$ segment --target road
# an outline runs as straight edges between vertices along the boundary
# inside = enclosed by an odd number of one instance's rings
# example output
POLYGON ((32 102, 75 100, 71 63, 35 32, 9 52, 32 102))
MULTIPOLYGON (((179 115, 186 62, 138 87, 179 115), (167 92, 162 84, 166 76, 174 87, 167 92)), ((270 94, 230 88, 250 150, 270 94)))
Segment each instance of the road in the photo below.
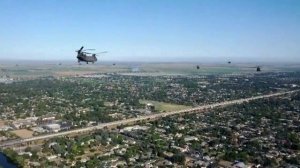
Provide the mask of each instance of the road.
POLYGON ((13 140, 0 143, 0 147, 6 147, 24 143, 27 143, 32 141, 43 140, 52 138, 60 136, 65 136, 69 134, 77 134, 85 132, 88 132, 105 128, 106 127, 117 126, 124 125, 139 121, 150 120, 156 119, 172 115, 184 113, 198 112, 200 110, 225 106, 236 104, 239 104, 250 101, 260 99, 289 94, 294 92, 298 92, 300 90, 292 90, 294 91, 289 91, 270 94, 241 99, 229 101, 227 101, 219 103, 210 104, 197 107, 184 110, 168 112, 149 115, 145 116, 141 116, 136 118, 125 119, 123 120, 106 123, 100 124, 100 125, 83 128, 71 130, 63 132, 54 133, 46 135, 37 136, 29 138, 13 140))

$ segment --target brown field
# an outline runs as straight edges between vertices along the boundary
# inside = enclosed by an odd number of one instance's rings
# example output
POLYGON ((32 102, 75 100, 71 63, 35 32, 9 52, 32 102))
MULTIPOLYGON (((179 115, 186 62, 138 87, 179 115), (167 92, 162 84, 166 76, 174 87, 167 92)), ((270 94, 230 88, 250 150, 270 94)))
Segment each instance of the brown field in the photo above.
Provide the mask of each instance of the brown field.
POLYGON ((59 72, 54 72, 54 75, 57 76, 71 76, 82 75, 86 74, 95 73, 95 71, 57 71, 59 72))
POLYGON ((21 138, 29 138, 33 136, 33 131, 30 131, 26 129, 21 129, 19 130, 15 130, 10 132, 13 133, 17 136, 21 138))
POLYGON ((6 124, 5 121, 1 120, 0 121, 0 126, 4 126, 6 124))
MULTIPOLYGON (((8 76, 11 78, 29 79, 33 79, 41 77, 53 76, 60 77, 67 76, 65 77, 87 75, 105 73, 115 73, 123 75, 148 76, 155 76, 178 75, 198 75, 221 74, 240 74, 257 73, 255 68, 258 64, 251 63, 247 64, 245 63, 241 64, 235 63, 229 65, 225 62, 221 63, 203 63, 199 62, 191 63, 133 63, 119 62, 115 65, 112 65, 112 63, 104 63, 100 61, 94 64, 86 64, 78 65, 76 61, 63 62, 62 65, 58 65, 58 61, 46 62, 41 61, 36 62, 21 62, 12 63, 14 62, 4 63, 0 63, 0 72, 4 72, 8 76), (196 69, 196 65, 200 65, 200 69, 196 69), (133 70, 137 68, 137 71, 133 70)), ((278 65, 272 64, 268 65, 260 64, 262 67, 262 72, 293 71, 291 70, 299 69, 297 65, 290 66, 286 65, 278 65)))

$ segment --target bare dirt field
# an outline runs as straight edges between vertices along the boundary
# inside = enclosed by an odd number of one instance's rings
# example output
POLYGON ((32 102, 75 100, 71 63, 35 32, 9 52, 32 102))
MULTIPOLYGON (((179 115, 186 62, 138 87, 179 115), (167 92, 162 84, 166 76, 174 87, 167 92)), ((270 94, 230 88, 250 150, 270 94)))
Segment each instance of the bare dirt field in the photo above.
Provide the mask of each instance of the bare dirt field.
POLYGON ((161 112, 167 112, 181 110, 192 108, 191 106, 188 106, 175 104, 162 102, 149 100, 140 100, 139 102, 143 104, 152 103, 155 107, 155 109, 161 112))
POLYGON ((0 121, 0 126, 4 126, 5 125, 5 121, 1 120, 0 121))
POLYGON ((10 132, 16 134, 18 137, 23 138, 29 138, 33 136, 33 131, 32 131, 25 129, 21 129, 19 130, 15 130, 10 132))

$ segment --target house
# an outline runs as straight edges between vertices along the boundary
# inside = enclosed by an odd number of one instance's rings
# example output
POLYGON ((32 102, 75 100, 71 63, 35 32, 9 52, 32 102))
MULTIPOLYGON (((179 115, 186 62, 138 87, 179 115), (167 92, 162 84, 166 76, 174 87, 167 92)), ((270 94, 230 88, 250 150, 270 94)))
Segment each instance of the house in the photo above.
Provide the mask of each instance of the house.
POLYGON ((55 155, 50 155, 52 156, 48 156, 47 159, 50 161, 55 159, 59 156, 55 155))
POLYGON ((178 150, 182 152, 186 152, 190 149, 189 148, 186 144, 185 147, 185 148, 180 147, 176 146, 172 146, 170 147, 178 150))
POLYGON ((151 112, 154 112, 155 110, 155 106, 151 103, 147 103, 145 107, 146 109, 147 110, 151 112))
POLYGON ((184 139, 185 142, 194 141, 198 141, 198 138, 194 136, 186 136, 184 139))
POLYGON ((20 155, 27 155, 31 157, 32 155, 32 153, 30 152, 21 152, 17 154, 20 155))
POLYGON ((244 162, 234 162, 236 163, 232 164, 232 167, 235 168, 246 168, 246 164, 245 166, 244 162))

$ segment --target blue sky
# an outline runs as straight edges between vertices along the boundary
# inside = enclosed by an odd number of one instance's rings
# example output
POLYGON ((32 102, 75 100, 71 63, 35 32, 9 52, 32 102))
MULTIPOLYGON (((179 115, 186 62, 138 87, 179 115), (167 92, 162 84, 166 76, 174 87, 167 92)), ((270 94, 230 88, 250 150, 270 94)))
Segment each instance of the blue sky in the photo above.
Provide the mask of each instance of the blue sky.
POLYGON ((300 0, 294 0, 159 0, 47 0, 43 1, 37 0, 0 0, 0 59, 8 58, 19 60, 25 59, 36 60, 69 60, 76 59, 74 51, 83 45, 89 48, 95 48, 99 51, 106 50, 110 52, 102 56, 101 60, 128 61, 197 61, 197 62, 230 60, 239 62, 256 61, 269 61, 276 62, 280 61, 295 62, 300 62, 300 0))

